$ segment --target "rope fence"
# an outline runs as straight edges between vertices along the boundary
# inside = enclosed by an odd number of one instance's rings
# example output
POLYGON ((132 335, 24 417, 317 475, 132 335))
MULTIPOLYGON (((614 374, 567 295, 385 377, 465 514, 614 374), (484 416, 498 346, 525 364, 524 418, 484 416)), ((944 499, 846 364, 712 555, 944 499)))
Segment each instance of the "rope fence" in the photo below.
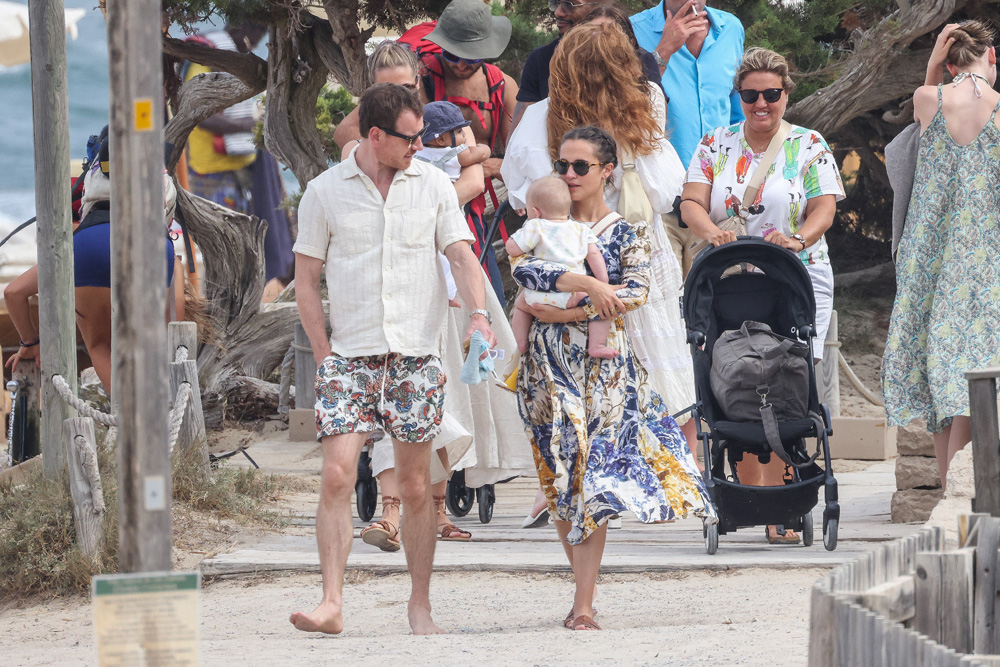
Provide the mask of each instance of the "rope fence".
POLYGON ((89 417, 95 421, 110 427, 118 427, 118 421, 117 416, 102 412, 87 403, 74 394, 65 379, 59 374, 52 375, 52 382, 58 393, 70 406, 75 408, 82 416, 89 417))

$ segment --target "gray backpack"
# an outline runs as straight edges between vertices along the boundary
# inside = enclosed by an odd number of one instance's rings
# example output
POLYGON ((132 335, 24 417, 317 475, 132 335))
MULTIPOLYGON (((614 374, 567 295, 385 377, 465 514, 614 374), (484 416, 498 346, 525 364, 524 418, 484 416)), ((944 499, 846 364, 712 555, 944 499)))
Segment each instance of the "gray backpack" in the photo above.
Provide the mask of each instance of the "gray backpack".
POLYGON ((807 343, 775 334, 767 324, 748 320, 737 330, 726 330, 719 338, 714 347, 710 379, 710 385, 725 419, 740 422, 762 422, 767 441, 774 453, 786 464, 800 466, 805 464, 793 464, 783 446, 779 434, 777 421, 809 418, 809 366, 812 361, 807 343))

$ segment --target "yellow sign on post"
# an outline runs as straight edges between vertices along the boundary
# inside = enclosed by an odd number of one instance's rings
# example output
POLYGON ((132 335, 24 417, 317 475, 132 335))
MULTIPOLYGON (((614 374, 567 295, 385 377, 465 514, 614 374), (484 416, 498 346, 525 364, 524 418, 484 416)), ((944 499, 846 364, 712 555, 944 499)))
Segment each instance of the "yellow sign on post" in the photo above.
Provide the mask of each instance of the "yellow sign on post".
POLYGON ((153 106, 152 98, 139 98, 134 101, 134 130, 137 132, 143 132, 152 131, 154 123, 153 106))
POLYGON ((98 663, 102 667, 150 666, 193 667, 198 664, 198 605, 201 577, 199 572, 162 572, 94 576, 92 580, 92 589, 98 663))

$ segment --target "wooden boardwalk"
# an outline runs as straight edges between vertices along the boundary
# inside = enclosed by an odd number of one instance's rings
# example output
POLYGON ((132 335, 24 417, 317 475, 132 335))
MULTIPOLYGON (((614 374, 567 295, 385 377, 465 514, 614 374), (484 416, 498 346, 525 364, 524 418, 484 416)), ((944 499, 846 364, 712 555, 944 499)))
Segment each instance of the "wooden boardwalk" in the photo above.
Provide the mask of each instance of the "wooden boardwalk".
MULTIPOLYGON (((863 470, 864 463, 852 462, 844 467, 856 471, 837 473, 842 511, 838 550, 829 553, 823 548, 821 531, 822 497, 814 511, 816 538, 812 547, 766 544, 763 528, 746 529, 720 537, 719 551, 712 557, 705 552, 700 519, 687 519, 671 524, 645 525, 626 514, 621 529, 610 530, 601 572, 620 572, 768 568, 833 567, 870 549, 872 544, 905 536, 917 530, 918 524, 891 524, 889 515, 890 499, 895 488, 894 461, 875 462, 863 470)), ((496 571, 500 572, 567 571, 568 567, 552 526, 521 530, 520 525, 532 503, 537 483, 526 477, 496 486, 497 501, 491 523, 480 524, 475 504, 467 517, 453 519, 458 526, 474 533, 471 543, 439 542, 435 558, 436 571, 496 571)), ((294 525, 304 527, 295 534, 267 534, 257 544, 204 560, 200 566, 206 575, 226 575, 273 571, 318 572, 318 558, 313 530, 308 529, 315 526, 315 494, 295 494, 291 499, 294 525)), ((319 475, 319 449, 312 443, 289 443, 275 440, 257 444, 249 451, 264 471, 319 475)), ((357 535, 366 524, 355 516, 355 540, 347 568, 385 573, 405 571, 404 552, 386 553, 362 542, 357 535)))

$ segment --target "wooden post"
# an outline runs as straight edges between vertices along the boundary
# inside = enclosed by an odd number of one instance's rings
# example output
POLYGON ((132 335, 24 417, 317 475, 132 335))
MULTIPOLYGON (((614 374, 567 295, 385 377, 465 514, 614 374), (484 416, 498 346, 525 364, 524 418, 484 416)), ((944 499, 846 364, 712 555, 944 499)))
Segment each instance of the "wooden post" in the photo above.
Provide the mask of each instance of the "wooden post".
POLYGON ((191 387, 191 398, 187 403, 176 445, 183 453, 194 447, 198 451, 198 455, 203 461, 205 474, 209 474, 209 462, 206 431, 197 371, 197 362, 191 359, 181 362, 171 362, 170 367, 170 383, 171 401, 175 400, 180 386, 184 383, 189 383, 191 387))
POLYGON ((198 351, 197 326, 194 322, 182 321, 170 322, 167 326, 167 343, 169 359, 172 362, 176 361, 175 353, 179 346, 185 346, 188 350, 188 354, 187 358, 191 360, 196 360, 198 351))
POLYGON ((74 504, 74 521, 78 547, 85 557, 92 559, 96 556, 103 540, 103 518, 105 511, 105 506, 97 459, 96 438, 93 420, 88 417, 78 417, 65 420, 63 431, 63 440, 67 449, 67 461, 69 469, 70 489, 74 504))
POLYGON ((1000 517, 1000 434, 998 430, 997 390, 996 379, 1000 374, 1000 368, 990 368, 966 373, 969 389, 972 443, 974 467, 975 495, 972 508, 974 512, 984 512, 996 517, 1000 517))
POLYGON ((996 622, 996 598, 999 579, 996 570, 998 565, 997 553, 1000 548, 1000 518, 979 519, 976 523, 977 538, 976 542, 974 608, 974 637, 973 646, 976 654, 992 654, 998 651, 995 634, 998 630, 996 622))
MULTIPOLYGON (((77 386, 76 340, 73 254, 70 193, 70 166, 65 14, 63 0, 30 0, 29 7, 35 186, 37 229, 40 351, 43 377, 48 379, 54 374, 61 374, 75 393, 77 386)), ((51 479, 57 477, 65 466, 64 449, 61 437, 63 421, 77 414, 57 393, 49 381, 41 386, 43 414, 40 436, 44 475, 51 479)))
POLYGON ((120 406, 118 435, 119 517, 119 567, 126 572, 171 570, 171 478, 168 445, 168 363, 165 320, 167 288, 165 262, 163 258, 164 228, 161 9, 159 0, 111 0, 107 6, 110 85, 110 144, 112 192, 111 213, 117 229, 112 236, 112 299, 118 313, 114 323, 113 367, 118 370, 115 392, 120 406))
POLYGON ((297 409, 304 409, 313 410, 315 403, 315 385, 317 366, 311 348, 311 343, 300 322, 296 322, 294 331, 295 359, 295 405, 297 409))
POLYGON ((974 551, 970 549, 960 549, 952 552, 923 552, 916 555, 915 601, 916 611, 912 626, 914 630, 926 634, 933 640, 961 652, 971 652, 973 639, 973 563, 974 551))

